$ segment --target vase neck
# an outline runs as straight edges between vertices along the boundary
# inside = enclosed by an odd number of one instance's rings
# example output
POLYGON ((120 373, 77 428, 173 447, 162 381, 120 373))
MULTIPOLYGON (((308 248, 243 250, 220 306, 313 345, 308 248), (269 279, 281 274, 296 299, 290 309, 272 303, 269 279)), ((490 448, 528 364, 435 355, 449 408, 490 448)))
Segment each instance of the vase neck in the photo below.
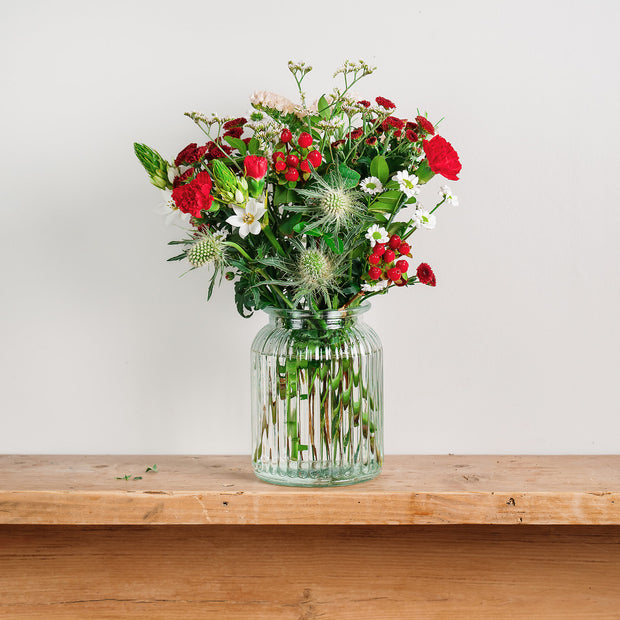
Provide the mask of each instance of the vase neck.
POLYGON ((335 330, 353 326, 361 322, 361 316, 370 308, 369 304, 360 307, 343 310, 327 310, 316 313, 309 311, 272 308, 267 308, 266 311, 270 318, 270 324, 287 329, 300 330, 335 330))

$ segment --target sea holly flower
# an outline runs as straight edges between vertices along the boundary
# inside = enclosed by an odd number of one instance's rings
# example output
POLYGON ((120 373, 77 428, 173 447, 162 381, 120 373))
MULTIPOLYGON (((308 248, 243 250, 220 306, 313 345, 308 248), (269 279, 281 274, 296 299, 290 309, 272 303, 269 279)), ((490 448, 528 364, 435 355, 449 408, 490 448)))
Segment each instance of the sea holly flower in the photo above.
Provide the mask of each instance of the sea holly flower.
POLYGON ((416 175, 412 174, 405 170, 401 170, 392 178, 399 184, 399 188, 409 199, 420 193, 420 189, 418 185, 419 181, 418 177, 416 175))
POLYGON ((363 180, 360 185, 361 189, 365 192, 372 195, 379 193, 383 190, 383 186, 381 182, 377 177, 372 176, 363 180))
POLYGON ((386 229, 375 224, 369 228, 365 236, 371 243, 383 244, 389 242, 390 236, 386 229))
POLYGON ((434 229, 436 225, 436 216, 418 208, 413 215, 413 219, 417 227, 422 227, 428 229, 434 229))
POLYGON ((245 238, 250 234, 258 235, 261 231, 260 218, 265 214, 266 210, 263 203, 250 197, 245 208, 233 205, 234 215, 227 218, 226 222, 232 226, 239 228, 239 234, 241 238, 245 238))
POLYGON ((195 267, 199 267, 211 263, 215 263, 217 267, 223 262, 226 248, 223 242, 226 237, 225 233, 220 232, 212 233, 210 230, 206 229, 200 232, 195 241, 190 247, 187 252, 187 260, 195 267))
POLYGON ((439 193, 441 197, 445 198, 446 202, 447 202, 453 206, 459 206, 458 196, 452 194, 451 190, 448 185, 441 185, 440 188, 439 193))

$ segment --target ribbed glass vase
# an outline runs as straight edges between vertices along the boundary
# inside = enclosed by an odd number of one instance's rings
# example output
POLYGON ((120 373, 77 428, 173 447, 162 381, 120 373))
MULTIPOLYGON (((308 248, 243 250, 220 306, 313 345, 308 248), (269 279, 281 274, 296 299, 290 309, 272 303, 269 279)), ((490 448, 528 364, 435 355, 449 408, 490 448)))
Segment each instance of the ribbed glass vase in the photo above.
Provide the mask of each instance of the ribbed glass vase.
POLYGON ((259 331, 251 347, 253 468, 259 478, 270 483, 292 486, 327 486, 351 484, 371 479, 380 473, 383 461, 383 367, 381 342, 375 331, 361 320, 361 315, 370 308, 366 305, 352 309, 316 313, 294 310, 266 309, 270 322, 259 331))

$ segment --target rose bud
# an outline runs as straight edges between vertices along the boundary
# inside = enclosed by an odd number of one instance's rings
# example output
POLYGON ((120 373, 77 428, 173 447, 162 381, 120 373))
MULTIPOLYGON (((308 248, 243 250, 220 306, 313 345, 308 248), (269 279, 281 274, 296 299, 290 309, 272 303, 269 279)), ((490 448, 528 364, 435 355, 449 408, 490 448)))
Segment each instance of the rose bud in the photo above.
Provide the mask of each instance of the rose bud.
POLYGON ((250 177, 257 180, 263 179, 267 173, 268 167, 268 162, 266 158, 258 156, 250 155, 245 157, 244 161, 244 165, 246 177, 250 177))

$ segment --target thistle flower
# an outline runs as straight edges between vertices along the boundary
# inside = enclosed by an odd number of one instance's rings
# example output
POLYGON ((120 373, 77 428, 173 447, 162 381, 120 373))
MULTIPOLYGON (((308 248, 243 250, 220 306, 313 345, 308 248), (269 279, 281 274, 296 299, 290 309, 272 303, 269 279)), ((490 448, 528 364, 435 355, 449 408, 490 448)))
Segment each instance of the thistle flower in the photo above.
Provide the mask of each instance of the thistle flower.
POLYGON ((302 207, 289 207, 289 209, 301 211, 308 215, 312 223, 319 228, 323 227, 338 234, 341 229, 349 227, 362 219, 364 214, 364 205, 360 198, 360 192, 347 187, 344 178, 337 172, 326 178, 323 178, 313 173, 314 184, 310 187, 295 190, 306 199, 307 204, 302 207))
POLYGON ((213 262, 217 268, 223 264, 225 256, 225 247, 223 243, 225 238, 225 233, 218 232, 214 233, 205 228, 198 236, 187 252, 187 259, 193 267, 199 267, 213 262))

